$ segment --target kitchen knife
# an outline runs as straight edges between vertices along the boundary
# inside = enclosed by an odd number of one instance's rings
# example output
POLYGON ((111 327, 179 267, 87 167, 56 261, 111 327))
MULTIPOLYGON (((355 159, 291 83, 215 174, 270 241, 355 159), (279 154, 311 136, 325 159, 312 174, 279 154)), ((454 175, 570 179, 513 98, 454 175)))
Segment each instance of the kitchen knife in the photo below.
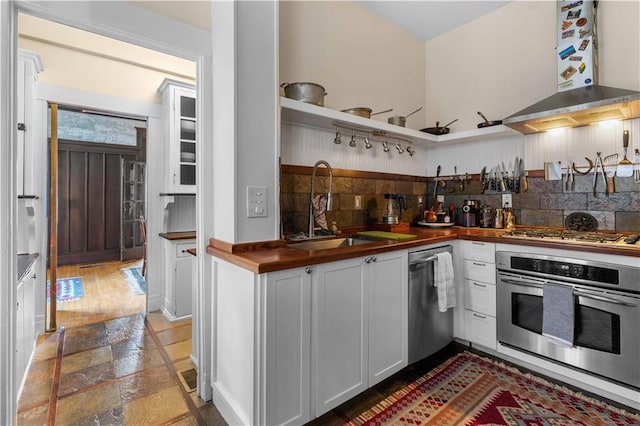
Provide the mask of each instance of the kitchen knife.
POLYGON ((517 155, 515 158, 513 176, 513 180, 514 192, 519 193, 520 191, 520 184, 519 186, 520 181, 519 176, 520 176, 519 165, 519 158, 517 155))
POLYGON ((501 186, 501 192, 505 192, 507 191, 506 178, 505 174, 506 175, 508 176, 508 174, 504 162, 502 162, 502 168, 500 184, 501 186))
POLYGON ((438 185, 439 178, 441 170, 441 166, 439 164, 437 167, 437 172, 436 177, 434 181, 434 186, 433 197, 435 200, 436 196, 436 193, 438 185))
POLYGON ((484 193, 486 189, 486 166, 483 166, 480 176, 480 180, 482 187, 481 193, 484 193))
POLYGON ((528 191, 528 187, 527 172, 525 168, 524 162, 524 158, 520 158, 520 163, 519 170, 520 168, 521 186, 521 192, 526 192, 528 191))

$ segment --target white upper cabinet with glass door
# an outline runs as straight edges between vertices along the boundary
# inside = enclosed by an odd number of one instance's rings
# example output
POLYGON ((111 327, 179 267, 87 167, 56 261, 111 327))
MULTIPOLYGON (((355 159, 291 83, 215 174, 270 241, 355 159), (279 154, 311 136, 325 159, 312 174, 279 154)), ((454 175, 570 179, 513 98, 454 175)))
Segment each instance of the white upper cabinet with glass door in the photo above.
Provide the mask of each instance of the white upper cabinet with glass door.
POLYGON ((165 79, 160 87, 162 98, 163 117, 165 123, 167 154, 167 181, 165 187, 167 193, 195 193, 196 175, 196 145, 197 141, 196 128, 196 99, 194 86, 177 80, 165 79))

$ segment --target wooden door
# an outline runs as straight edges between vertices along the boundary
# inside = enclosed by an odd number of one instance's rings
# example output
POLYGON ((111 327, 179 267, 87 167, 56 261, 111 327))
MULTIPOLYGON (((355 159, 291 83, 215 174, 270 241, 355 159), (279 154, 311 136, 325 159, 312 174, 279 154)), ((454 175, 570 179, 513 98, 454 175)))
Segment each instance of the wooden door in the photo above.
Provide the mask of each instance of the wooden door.
POLYGON ((120 259, 120 239, 121 173, 121 161, 122 157, 136 158, 137 148, 117 147, 104 144, 78 142, 60 140, 58 151, 58 265, 68 264, 95 262, 120 259))
POLYGON ((123 158, 121 167, 122 173, 122 188, 121 243, 121 260, 138 259, 144 257, 143 248, 143 238, 141 228, 141 222, 140 218, 145 216, 146 192, 146 163, 125 158, 123 158))

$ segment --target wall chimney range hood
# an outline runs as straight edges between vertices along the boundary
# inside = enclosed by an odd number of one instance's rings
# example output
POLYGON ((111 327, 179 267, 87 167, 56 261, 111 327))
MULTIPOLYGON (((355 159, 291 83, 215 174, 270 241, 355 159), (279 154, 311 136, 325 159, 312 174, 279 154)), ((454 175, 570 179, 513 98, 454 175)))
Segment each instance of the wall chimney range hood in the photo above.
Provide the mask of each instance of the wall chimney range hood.
POLYGON ((577 127, 596 123, 600 121, 619 119, 630 119, 640 117, 640 92, 629 90, 597 85, 592 85, 555 94, 504 119, 503 124, 523 134, 529 134, 542 132, 552 129, 566 127, 577 127))
POLYGON ((640 118, 640 91, 597 85, 597 66, 596 16, 593 1, 558 1, 558 92, 504 119, 503 124, 523 134, 538 133, 557 128, 583 126, 607 120, 640 118))

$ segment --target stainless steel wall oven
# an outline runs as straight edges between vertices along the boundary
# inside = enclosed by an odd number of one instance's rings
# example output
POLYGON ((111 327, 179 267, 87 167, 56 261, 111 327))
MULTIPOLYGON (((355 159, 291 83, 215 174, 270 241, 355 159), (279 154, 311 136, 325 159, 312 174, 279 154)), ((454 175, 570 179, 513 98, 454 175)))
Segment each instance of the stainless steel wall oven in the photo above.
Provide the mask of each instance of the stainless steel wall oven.
POLYGON ((595 261, 534 254, 498 251, 496 255, 497 279, 497 335, 500 343, 520 349, 575 367, 600 375, 634 388, 640 388, 640 267, 635 267, 595 261), (573 341, 570 347, 560 345, 543 335, 543 318, 546 314, 543 306, 545 285, 561 286, 571 291, 573 314, 573 341))

